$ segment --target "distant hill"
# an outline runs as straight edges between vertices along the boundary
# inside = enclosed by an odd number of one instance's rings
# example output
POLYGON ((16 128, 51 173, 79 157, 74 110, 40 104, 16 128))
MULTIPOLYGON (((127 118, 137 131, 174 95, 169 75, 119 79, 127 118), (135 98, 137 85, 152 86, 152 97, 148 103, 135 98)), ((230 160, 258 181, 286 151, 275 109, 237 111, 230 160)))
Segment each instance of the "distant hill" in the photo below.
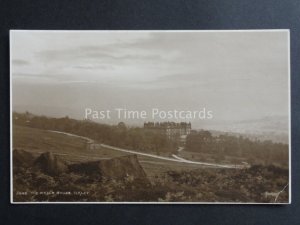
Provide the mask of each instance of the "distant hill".
POLYGON ((227 133, 231 135, 237 136, 241 135, 248 138, 252 140, 258 139, 263 141, 266 140, 270 140, 277 143, 282 143, 289 144, 289 127, 288 118, 283 116, 270 116, 259 119, 255 120, 249 120, 230 122, 210 124, 206 124, 202 125, 204 129, 211 130, 212 134, 217 135, 227 133))

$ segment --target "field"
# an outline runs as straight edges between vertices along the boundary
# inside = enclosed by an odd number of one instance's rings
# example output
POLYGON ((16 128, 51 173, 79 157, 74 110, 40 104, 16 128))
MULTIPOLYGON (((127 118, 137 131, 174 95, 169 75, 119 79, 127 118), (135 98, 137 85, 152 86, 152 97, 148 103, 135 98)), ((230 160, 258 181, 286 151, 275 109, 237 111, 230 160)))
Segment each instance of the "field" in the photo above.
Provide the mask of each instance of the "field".
POLYGON ((27 127, 19 126, 14 126, 13 133, 13 149, 22 149, 36 154, 46 152, 52 152, 59 155, 68 160, 73 162, 85 160, 100 159, 110 158, 115 157, 126 155, 126 154, 119 152, 115 151, 111 151, 104 149, 97 151, 92 151, 87 148, 86 140, 79 138, 56 133, 50 131, 27 127))
MULTIPOLYGON (((92 150, 85 139, 39 129, 14 125, 13 130, 13 151, 19 150, 18 155, 29 161, 36 160, 34 164, 27 163, 18 165, 14 162, 14 201, 21 201, 113 201, 148 201, 152 202, 163 201, 170 202, 174 201, 181 202, 275 202, 288 202, 288 188, 284 188, 288 181, 288 171, 277 167, 255 166, 247 169, 217 168, 159 159, 139 155, 134 159, 135 155, 101 147, 92 150), (72 195, 56 194, 61 191, 62 193, 71 191, 72 195), (95 161, 100 162, 98 166, 93 165, 95 161), (50 165, 46 169, 44 164, 50 165)), ((189 157, 199 157, 183 151, 182 155, 189 157)), ((203 160, 206 155, 200 155, 203 160)))

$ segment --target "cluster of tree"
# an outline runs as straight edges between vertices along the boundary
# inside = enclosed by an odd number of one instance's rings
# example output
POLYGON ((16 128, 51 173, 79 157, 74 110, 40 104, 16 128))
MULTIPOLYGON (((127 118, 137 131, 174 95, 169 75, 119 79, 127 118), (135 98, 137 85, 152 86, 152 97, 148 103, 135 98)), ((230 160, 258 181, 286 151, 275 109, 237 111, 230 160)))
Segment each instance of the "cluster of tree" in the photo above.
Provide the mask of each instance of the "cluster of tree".
POLYGON ((287 165, 289 153, 287 144, 278 143, 274 143, 271 141, 267 141, 251 140, 247 138, 240 136, 239 137, 228 135, 222 135, 214 136, 208 131, 200 130, 202 131, 193 132, 187 137, 186 144, 186 150, 194 152, 207 153, 218 155, 221 157, 228 156, 241 157, 246 158, 252 163, 258 160, 263 160, 267 164, 278 163, 283 165, 287 165))
POLYGON ((19 113, 13 112, 13 124, 48 130, 53 130, 71 133, 82 136, 88 137, 99 142, 114 146, 128 148, 136 150, 154 152, 158 154, 161 152, 172 152, 177 150, 177 143, 173 140, 168 139, 165 134, 158 131, 145 129, 137 127, 128 127, 122 122, 117 125, 111 125, 101 124, 86 120, 77 120, 66 117, 62 118, 52 118, 44 116, 36 116, 29 113, 19 113))

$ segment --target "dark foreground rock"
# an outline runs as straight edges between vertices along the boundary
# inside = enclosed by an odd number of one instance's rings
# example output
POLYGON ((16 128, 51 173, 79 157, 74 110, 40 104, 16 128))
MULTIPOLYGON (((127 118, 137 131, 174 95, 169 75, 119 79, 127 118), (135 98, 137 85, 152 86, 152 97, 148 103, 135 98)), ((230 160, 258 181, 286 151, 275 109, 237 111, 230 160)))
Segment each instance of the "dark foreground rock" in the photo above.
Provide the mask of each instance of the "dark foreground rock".
POLYGON ((141 179, 146 178, 146 174, 139 162, 136 155, 127 155, 129 156, 124 156, 110 159, 91 162, 88 162, 70 165, 69 168, 70 171, 76 173, 83 174, 91 176, 99 176, 103 178, 120 180, 130 176, 133 179, 141 179))
POLYGON ((107 160, 93 161, 88 162, 71 164, 59 156, 49 152, 43 153, 38 156, 29 152, 21 150, 15 150, 13 154, 14 160, 13 181, 14 197, 14 201, 19 201, 23 202, 30 201, 130 201, 148 201, 153 200, 153 196, 148 194, 151 189, 151 183, 147 177, 145 172, 140 164, 136 155, 130 155, 107 160))
POLYGON ((46 174, 55 176, 65 172, 68 170, 68 167, 65 161, 60 158, 60 157, 49 152, 45 152, 47 153, 43 153, 35 160, 34 165, 36 167, 46 174))

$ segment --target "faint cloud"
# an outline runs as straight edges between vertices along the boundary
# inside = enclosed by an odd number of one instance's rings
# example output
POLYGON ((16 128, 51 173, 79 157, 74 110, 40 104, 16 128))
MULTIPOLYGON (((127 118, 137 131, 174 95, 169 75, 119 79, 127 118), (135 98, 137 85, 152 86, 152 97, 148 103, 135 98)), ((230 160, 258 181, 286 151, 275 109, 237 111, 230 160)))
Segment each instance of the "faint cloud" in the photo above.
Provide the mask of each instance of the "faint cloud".
POLYGON ((13 61, 12 59, 12 63, 15 65, 20 66, 25 66, 30 64, 30 62, 22 59, 15 59, 13 61))
POLYGON ((63 84, 76 84, 79 83, 77 84, 84 83, 95 83, 91 81, 86 81, 80 80, 82 81, 61 81, 58 83, 63 84))

